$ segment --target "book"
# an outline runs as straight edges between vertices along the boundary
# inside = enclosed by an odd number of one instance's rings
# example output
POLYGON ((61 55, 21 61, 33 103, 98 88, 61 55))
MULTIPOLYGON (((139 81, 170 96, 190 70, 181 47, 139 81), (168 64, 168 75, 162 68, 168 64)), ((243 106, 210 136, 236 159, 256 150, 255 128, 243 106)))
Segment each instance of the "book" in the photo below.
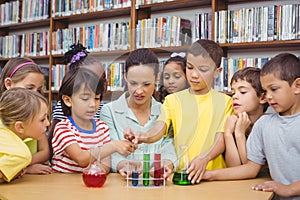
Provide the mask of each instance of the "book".
POLYGON ((180 46, 191 45, 192 39, 192 24, 190 20, 189 19, 179 18, 178 19, 178 24, 180 28, 179 29, 179 35, 180 35, 179 39, 180 43, 179 44, 180 46))
POLYGON ((43 90, 49 90, 49 66, 40 65, 40 67, 42 70, 44 74, 45 79, 44 81, 43 90))

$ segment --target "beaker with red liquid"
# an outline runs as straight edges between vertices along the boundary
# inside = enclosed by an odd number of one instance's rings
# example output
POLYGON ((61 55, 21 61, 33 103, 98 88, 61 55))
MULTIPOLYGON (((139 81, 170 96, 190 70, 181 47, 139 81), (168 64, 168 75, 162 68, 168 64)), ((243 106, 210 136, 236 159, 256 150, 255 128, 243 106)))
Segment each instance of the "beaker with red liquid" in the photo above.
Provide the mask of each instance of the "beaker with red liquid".
POLYGON ((91 156, 91 160, 89 165, 87 168, 83 170, 82 177, 84 184, 88 187, 102 187, 104 184, 106 180, 107 176, 105 171, 102 167, 100 163, 100 155, 99 148, 95 148, 90 150, 91 156))

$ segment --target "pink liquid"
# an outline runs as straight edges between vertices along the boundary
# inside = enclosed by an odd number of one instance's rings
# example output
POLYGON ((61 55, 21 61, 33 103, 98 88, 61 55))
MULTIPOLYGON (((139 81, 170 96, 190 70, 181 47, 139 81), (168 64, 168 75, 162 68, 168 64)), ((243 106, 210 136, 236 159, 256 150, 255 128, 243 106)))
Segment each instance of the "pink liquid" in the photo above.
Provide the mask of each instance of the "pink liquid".
POLYGON ((154 184, 155 186, 159 186, 162 182, 162 180, 160 180, 161 178, 162 176, 161 159, 161 154, 154 154, 154 178, 158 179, 160 179, 158 180, 154 180, 154 184))
POLYGON ((82 177, 84 182, 87 187, 102 187, 104 184, 106 180, 107 175, 105 174, 107 173, 99 172, 101 173, 92 174, 88 172, 83 172, 82 177))

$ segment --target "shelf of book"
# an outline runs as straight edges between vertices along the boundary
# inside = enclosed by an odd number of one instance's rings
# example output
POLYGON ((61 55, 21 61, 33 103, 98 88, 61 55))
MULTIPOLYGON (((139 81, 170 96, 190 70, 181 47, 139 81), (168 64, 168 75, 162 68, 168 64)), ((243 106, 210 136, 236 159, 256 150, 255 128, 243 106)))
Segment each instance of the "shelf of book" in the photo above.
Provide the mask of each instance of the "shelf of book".
POLYGON ((269 48, 290 47, 294 47, 299 48, 300 44, 300 39, 296 39, 298 40, 288 40, 268 41, 254 42, 250 42, 232 43, 226 43, 220 44, 221 47, 225 47, 229 49, 241 49, 248 48, 246 49, 253 48, 269 48))
POLYGON ((168 11, 172 10, 181 9, 179 10, 191 8, 193 9, 201 7, 207 7, 212 5, 212 1, 210 0, 173 0, 175 1, 170 1, 153 3, 141 5, 136 5, 136 8, 137 10, 142 9, 140 10, 147 9, 151 9, 148 11, 155 12, 168 11))
POLYGON ((3 30, 10 31, 22 29, 36 28, 41 27, 50 27, 50 19, 40 19, 42 20, 37 20, 26 22, 15 23, 4 25, 0 25, 0 29, 1 31, 3 30))
POLYGON ((70 15, 63 16, 59 16, 53 17, 53 20, 56 21, 63 21, 71 23, 74 22, 78 22, 79 19, 80 21, 80 22, 98 19, 103 19, 115 17, 119 17, 126 16, 130 17, 130 7, 125 7, 127 8, 118 8, 106 10, 98 11, 94 12, 82 13, 70 15))
MULTIPOLYGON (((34 30, 43 27, 44 31, 49 31, 49 36, 47 43, 49 51, 43 50, 41 53, 47 55, 41 55, 40 52, 28 52, 23 49, 23 54, 20 48, 20 53, 10 54, 17 56, 27 56, 35 60, 49 63, 49 86, 50 90, 48 90, 49 101, 57 97, 57 88, 52 91, 51 88, 53 82, 52 67, 63 63, 63 54, 67 49, 70 44, 78 41, 83 42, 85 46, 89 46, 90 55, 100 58, 112 58, 111 63, 124 59, 129 52, 137 48, 142 47, 150 48, 158 55, 164 57, 169 56, 170 52, 179 52, 186 51, 190 44, 176 43, 170 46, 171 43, 160 44, 156 39, 154 43, 140 45, 136 40, 140 40, 138 23, 145 23, 149 18, 152 23, 160 17, 155 16, 161 14, 167 24, 167 18, 173 23, 170 19, 175 19, 174 25, 178 17, 187 18, 191 23, 192 42, 198 39, 212 39, 219 42, 220 46, 224 48, 226 57, 230 51, 249 51, 257 49, 264 49, 271 52, 275 49, 284 49, 299 50, 300 44, 300 9, 299 2, 290 0, 286 3, 288 1, 274 1, 262 0, 254 2, 247 0, 146 0, 125 0, 120 4, 113 4, 117 1, 108 0, 104 1, 102 5, 96 5, 97 1, 87 0, 81 5, 75 8, 72 0, 49 0, 49 13, 45 15, 48 19, 36 19, 31 21, 21 22, 25 20, 18 19, 18 23, 5 24, 0 25, 0 42, 1 46, 7 46, 2 41, 9 40, 4 37, 11 37, 19 32, 34 30), (280 18, 280 25, 286 20, 289 25, 290 29, 286 29, 283 36, 284 40, 280 39, 276 32, 272 38, 265 41, 255 41, 251 38, 252 41, 245 42, 242 38, 239 43, 231 41, 233 38, 222 38, 219 36, 231 36, 227 34, 232 32, 230 13, 240 9, 231 8, 231 5, 246 4, 244 10, 248 10, 245 14, 252 11, 256 7, 270 7, 278 8, 282 7, 283 11, 290 8, 293 14, 287 14, 292 20, 285 19, 280 18), (118 42, 112 46, 105 46, 97 40, 92 40, 101 33, 100 25, 109 23, 109 30, 116 30, 120 27, 127 27, 126 32, 127 36, 126 45, 120 46, 118 42), (79 34, 75 37, 75 30, 92 30, 92 34, 85 37, 79 34), (293 40, 286 36, 288 31, 293 31, 293 40), (294 4, 291 6, 275 6, 278 4, 294 4), (63 6, 65 1, 70 3, 70 7, 63 6), (228 27, 221 25, 228 21, 230 22, 228 27), (262 2, 267 5, 256 5, 256 2, 262 2), (65 44, 65 46, 60 46, 56 52, 55 48, 59 45, 65 44), (177 12, 181 13, 174 17, 172 14, 177 12), (121 19, 121 22, 116 22, 116 19, 121 19), (229 18, 219 16, 229 16, 229 18), (63 40, 67 38, 68 42, 63 40), (193 10, 193 14, 189 13, 193 10), (71 11, 71 8, 76 10, 71 11)), ((19 13, 20 18, 28 12, 22 11, 22 5, 32 6, 32 10, 38 9, 37 2, 42 1, 45 6, 48 0, 32 0, 32 4, 27 1, 23 4, 26 1, 18 0, 21 2, 19 13)), ((271 20, 278 28, 278 15, 269 16, 269 10, 265 9, 265 19, 271 20)), ((0 63, 2 68, 9 58, 4 56, 0 48, 0 63)), ((0 4, 7 4, 14 1, 0 1, 0 4)), ((33 37, 33 34, 28 34, 21 37, 33 37)), ((241 21, 241 24, 247 24, 250 19, 246 17, 247 23, 241 21)), ((124 35, 124 32, 116 32, 117 35, 124 35)), ((27 46, 33 46, 28 43, 23 43, 27 46)), ((105 37, 113 37, 111 34, 105 37)), ((121 37, 116 41, 122 41, 121 37)), ((153 28, 157 28, 156 23, 153 28)), ((168 27, 166 23, 162 25, 168 27)), ((263 30, 268 30, 265 26, 263 30)), ((148 34, 147 30, 143 30, 148 34)), ((21 42, 17 43, 21 46, 21 42)), ((107 94, 109 99, 109 91, 107 94)))
MULTIPOLYGON (((97 56, 95 57, 99 56, 102 57, 100 56, 107 57, 117 57, 115 56, 119 57, 121 56, 128 55, 130 51, 131 50, 115 50, 111 51, 107 51, 91 52, 88 54, 91 56, 97 56)), ((51 56, 54 58, 52 59, 60 59, 62 63, 62 59, 64 55, 65 54, 55 54, 51 56)))

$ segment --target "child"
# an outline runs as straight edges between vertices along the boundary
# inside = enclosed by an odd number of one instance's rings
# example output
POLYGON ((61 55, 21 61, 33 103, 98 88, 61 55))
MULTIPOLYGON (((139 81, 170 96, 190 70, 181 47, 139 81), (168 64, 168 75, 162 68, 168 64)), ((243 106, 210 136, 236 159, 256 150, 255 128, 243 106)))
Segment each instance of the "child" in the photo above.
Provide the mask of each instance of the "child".
POLYGON ((263 115, 266 110, 268 106, 259 78, 260 78, 260 68, 248 67, 243 69, 236 72, 233 76, 231 80, 232 96, 232 102, 235 114, 228 117, 226 122, 224 135, 225 143, 225 159, 227 167, 229 167, 244 164, 247 162, 246 144, 246 140, 248 136, 251 131, 253 124, 263 115))
POLYGON ((300 60, 294 55, 287 53, 282 53, 269 60, 263 67, 260 76, 260 80, 263 88, 266 92, 266 97, 269 104, 273 108, 276 113, 262 116, 257 120, 247 141, 247 146, 248 162, 240 166, 212 171, 206 171, 204 178, 208 180, 228 180, 254 178, 258 173, 267 160, 273 181, 264 182, 253 187, 253 189, 257 190, 273 192, 276 194, 275 199, 296 199, 300 198, 300 175, 299 171, 300 159, 300 136, 299 132, 300 128, 300 60))
MULTIPOLYGON (((69 64, 67 66, 67 71, 76 71, 81 68, 86 68, 91 70, 99 76, 105 84, 103 89, 106 89, 105 74, 104 69, 100 62, 97 61, 88 55, 89 52, 86 49, 82 44, 78 43, 72 45, 70 50, 66 52, 64 56, 64 60, 65 64, 69 64)), ((54 129, 56 124, 60 121, 67 118, 64 114, 62 110, 61 100, 60 102, 59 100, 53 110, 51 117, 51 124, 48 138, 49 144, 51 144, 54 129)), ((100 102, 100 105, 94 117, 95 119, 99 119, 100 117, 100 110, 102 105, 100 102)), ((50 160, 51 160, 53 153, 52 146, 50 145, 50 160)), ((101 94, 100 99, 101 100, 102 99, 102 95, 101 94)))
POLYGON ((164 69, 160 80, 161 86, 158 91, 156 95, 156 99, 160 102, 163 103, 166 95, 167 96, 169 94, 180 91, 187 88, 188 87, 188 83, 186 79, 185 70, 186 72, 186 62, 185 53, 181 52, 182 53, 172 53, 169 59, 165 62, 164 67, 164 69))
MULTIPOLYGON (((42 88, 44 84, 44 74, 40 67, 29 58, 11 58, 4 67, 0 76, 0 95, 6 90, 13 88, 18 87, 26 88, 32 90, 42 93, 42 88)), ((50 167, 44 164, 49 158, 49 146, 46 135, 43 135, 38 141, 28 138, 24 141, 31 151, 32 155, 33 154, 31 163, 26 169, 26 173, 43 174, 49 174, 53 172, 50 167)))
POLYGON ((44 74, 40 67, 30 59, 28 58, 11 58, 6 64, 3 68, 3 69, 0 75, 0 95, 6 90, 15 87, 21 87, 36 91, 37 91, 42 94, 42 88, 44 84, 44 74))
POLYGON ((91 160, 91 155, 88 149, 95 148, 99 150, 101 157, 101 165, 107 173, 110 171, 110 159, 109 155, 115 152, 119 152, 123 155, 128 155, 134 151, 134 145, 128 141, 118 141, 110 142, 110 137, 107 125, 102 121, 93 118, 99 107, 101 95, 103 95, 104 89, 104 83, 102 79, 99 79, 99 76, 86 68, 79 68, 81 69, 71 71, 66 74, 62 82, 59 92, 59 98, 62 103, 62 109, 67 118, 57 123, 54 130, 52 141, 53 154, 52 161, 52 167, 54 171, 61 172, 66 172, 70 173, 75 172, 82 172, 85 167, 87 167, 91 160))
POLYGON ((187 52, 187 64, 186 73, 187 79, 191 87, 184 90, 167 96, 162 107, 162 112, 153 128, 147 132, 148 137, 145 137, 145 134, 139 134, 128 131, 124 133, 125 138, 137 142, 144 142, 148 143, 160 139, 165 133, 171 123, 174 130, 174 139, 175 147, 178 153, 178 147, 182 145, 187 145, 189 158, 192 160, 187 170, 189 180, 193 183, 199 183, 206 168, 213 169, 225 167, 225 163, 221 154, 225 148, 223 135, 225 122, 226 118, 232 113, 231 101, 230 97, 222 93, 215 91, 212 87, 215 78, 217 78, 222 69, 220 68, 221 58, 223 54, 222 48, 214 42, 209 40, 198 40, 191 45, 187 52))
MULTIPOLYGON (((87 68, 91 70, 95 73, 99 75, 99 77, 106 79, 105 78, 105 73, 103 68, 100 62, 97 61, 88 55, 89 52, 86 49, 82 44, 78 43, 72 45, 70 50, 66 52, 64 56, 64 60, 65 64, 69 64, 67 66, 67 71, 75 71, 82 67, 87 68)), ((56 120, 60 121, 66 118, 66 117, 63 113, 61 106, 61 102, 59 101, 58 100, 57 104, 53 110, 52 115, 52 120, 56 120)), ((99 109, 95 116, 96 119, 99 119, 100 113, 100 106, 99 109)))
POLYGON ((9 182, 13 179, 23 174, 22 170, 30 164, 31 160, 31 154, 28 148, 23 141, 25 139, 29 137, 38 140, 44 136, 49 122, 47 118, 47 114, 48 110, 47 105, 47 100, 39 93, 22 88, 13 88, 4 92, 3 93, 0 98, 0 119, 1 117, 0 126, 0 182, 4 181, 9 182))
MULTIPOLYGON (((128 91, 123 94, 120 98, 103 106, 100 117, 103 121, 107 123, 110 129, 112 140, 115 141, 123 139, 123 130, 129 126, 137 130, 144 130, 146 131, 152 128, 160 113, 161 103, 157 102, 152 96, 155 89, 155 84, 158 72, 158 65, 159 63, 156 55, 149 49, 142 48, 131 52, 125 62, 125 72, 126 70, 125 78, 127 85, 128 91)), ((149 152, 155 152, 156 145, 161 145, 162 157, 166 164, 167 173, 163 174, 167 177, 172 173, 173 165, 177 158, 172 139, 168 138, 163 138, 155 143, 147 145, 143 144, 139 145, 141 149, 148 148, 149 152)), ((126 176, 128 168, 127 163, 127 158, 117 154, 112 154, 112 170, 115 172, 119 172, 122 176, 126 176)))

